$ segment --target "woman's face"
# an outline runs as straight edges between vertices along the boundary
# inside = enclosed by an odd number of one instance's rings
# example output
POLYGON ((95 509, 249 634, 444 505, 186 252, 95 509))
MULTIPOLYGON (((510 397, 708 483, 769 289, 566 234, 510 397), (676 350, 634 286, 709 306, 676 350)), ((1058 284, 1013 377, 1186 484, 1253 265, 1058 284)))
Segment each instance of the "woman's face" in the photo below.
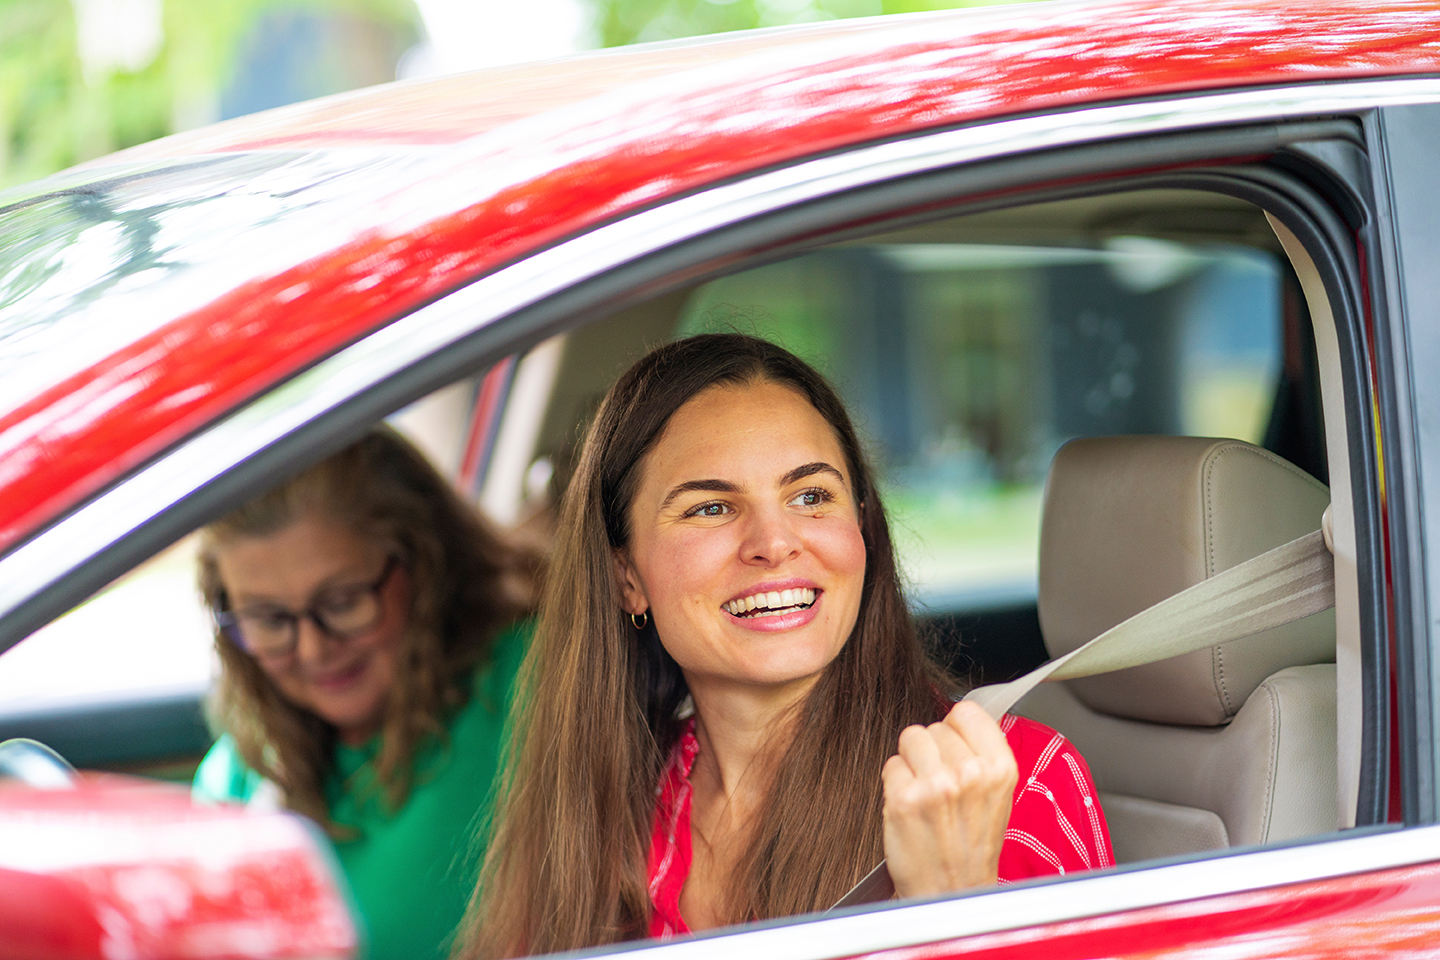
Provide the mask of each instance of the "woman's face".
POLYGON ((372 628, 344 639, 327 633, 301 611, 357 596, 387 573, 388 554, 381 546, 357 535, 343 526, 313 515, 303 517, 272 535, 238 537, 221 544, 215 556, 231 612, 283 619, 286 612, 300 616, 293 653, 279 656, 256 656, 259 666, 288 700, 334 725, 342 741, 357 746, 379 731, 389 694, 397 680, 403 634, 407 626, 411 587, 407 570, 394 564, 376 592, 379 605, 378 619, 372 628))
POLYGON ((801 394, 785 386, 768 384, 710 387, 679 408, 641 465, 641 479, 631 509, 631 543, 617 555, 626 610, 649 613, 665 647, 683 669, 692 688, 706 682, 770 685, 811 681, 841 651, 858 615, 866 561, 856 501, 844 454, 832 428, 801 394))

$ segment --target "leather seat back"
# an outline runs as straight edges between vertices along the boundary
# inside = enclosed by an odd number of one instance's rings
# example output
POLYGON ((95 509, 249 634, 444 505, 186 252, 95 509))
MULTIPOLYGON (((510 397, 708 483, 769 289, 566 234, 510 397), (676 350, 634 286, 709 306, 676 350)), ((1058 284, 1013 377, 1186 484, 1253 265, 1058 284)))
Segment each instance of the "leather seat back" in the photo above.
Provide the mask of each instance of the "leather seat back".
MULTIPOLYGON (((1326 612, 1245 639, 1148 665, 1038 689, 1017 710, 1052 726, 1070 738, 1086 757, 1101 793, 1119 862, 1279 840, 1336 829, 1334 612, 1326 612)), ((1317 529, 1330 497, 1325 486, 1271 453, 1240 441, 1155 436, 1091 438, 1070 442, 1057 454, 1047 483, 1041 532, 1039 615, 1050 655, 1060 656, 1157 601, 1274 547, 1317 529)))

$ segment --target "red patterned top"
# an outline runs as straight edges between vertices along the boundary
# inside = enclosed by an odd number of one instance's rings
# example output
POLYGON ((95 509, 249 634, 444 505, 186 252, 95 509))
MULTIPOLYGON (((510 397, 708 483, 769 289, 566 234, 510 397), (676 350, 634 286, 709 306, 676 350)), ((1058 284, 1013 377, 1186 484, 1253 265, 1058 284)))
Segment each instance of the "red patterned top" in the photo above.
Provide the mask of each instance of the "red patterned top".
MULTIPOLYGON (((1000 722, 1020 772, 999 861, 999 883, 1004 884, 1031 878, 1113 866, 1113 856, 1104 816, 1085 760, 1062 735, 1032 720, 1007 714, 1000 722)), ((691 717, 674 749, 656 791, 657 804, 649 858, 649 894, 652 906, 649 936, 666 939, 691 932, 679 909, 680 896, 692 864, 690 820, 692 790, 689 777, 699 746, 691 717)))

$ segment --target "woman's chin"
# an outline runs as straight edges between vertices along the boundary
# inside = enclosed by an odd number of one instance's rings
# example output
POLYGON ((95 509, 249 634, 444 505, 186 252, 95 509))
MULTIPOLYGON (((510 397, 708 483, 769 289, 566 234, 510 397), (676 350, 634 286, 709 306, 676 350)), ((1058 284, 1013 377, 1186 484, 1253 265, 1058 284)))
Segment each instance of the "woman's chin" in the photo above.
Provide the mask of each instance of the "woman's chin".
POLYGON ((307 699, 312 710, 340 731, 343 740, 350 743, 362 742, 379 727, 378 719, 383 713, 389 687, 377 676, 376 665, 371 658, 366 658, 343 670, 324 674, 310 680, 307 699))
POLYGON ((705 672, 721 685, 754 688, 771 688, 778 691, 799 686, 809 688, 833 658, 817 651, 815 655, 796 655, 798 651, 790 650, 776 656, 754 658, 741 662, 728 664, 716 670, 705 672))

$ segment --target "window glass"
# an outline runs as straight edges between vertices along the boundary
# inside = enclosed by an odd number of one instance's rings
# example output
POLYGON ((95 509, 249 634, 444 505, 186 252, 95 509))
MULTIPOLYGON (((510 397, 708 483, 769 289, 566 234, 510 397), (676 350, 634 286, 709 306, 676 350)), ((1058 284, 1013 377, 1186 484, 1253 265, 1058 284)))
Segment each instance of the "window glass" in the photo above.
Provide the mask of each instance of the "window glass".
MULTIPOLYGON (((218 666, 212 649, 213 625, 197 586, 198 535, 191 535, 122 577, 80 605, 0 654, 0 739, 9 720, 73 708, 134 703, 160 697, 204 695, 218 666)), ((449 471, 455 419, 462 418, 471 383, 463 382, 396 413, 396 425, 444 469, 449 471)))
POLYGON ((150 697, 203 692, 211 675, 210 627, 195 585, 195 540, 191 536, 138 568, 69 613, 36 632, 0 656, 0 717, 85 704, 91 705, 150 697))
POLYGON ((1209 194, 1152 191, 959 218, 842 245, 713 281, 695 290, 683 307, 678 333, 735 330, 771 337, 815 363, 837 383, 880 463, 897 544, 917 602, 933 610, 972 610, 1034 600, 1042 481, 1055 450, 1071 437, 1161 433, 1234 437, 1258 443, 1263 439, 1280 369, 1282 260, 1258 209, 1209 194))

